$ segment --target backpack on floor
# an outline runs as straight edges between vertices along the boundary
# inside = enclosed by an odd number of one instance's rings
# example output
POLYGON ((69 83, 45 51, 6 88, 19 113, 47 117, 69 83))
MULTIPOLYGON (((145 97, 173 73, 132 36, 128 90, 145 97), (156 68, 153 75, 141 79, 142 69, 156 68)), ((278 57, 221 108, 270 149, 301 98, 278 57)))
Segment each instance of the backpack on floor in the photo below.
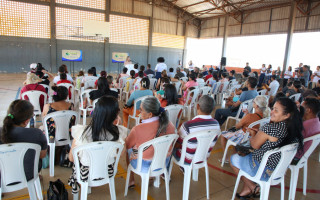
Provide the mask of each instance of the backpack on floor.
POLYGON ((68 200, 68 193, 65 187, 63 182, 59 179, 53 182, 51 180, 49 183, 49 189, 47 191, 47 196, 48 200, 68 200))

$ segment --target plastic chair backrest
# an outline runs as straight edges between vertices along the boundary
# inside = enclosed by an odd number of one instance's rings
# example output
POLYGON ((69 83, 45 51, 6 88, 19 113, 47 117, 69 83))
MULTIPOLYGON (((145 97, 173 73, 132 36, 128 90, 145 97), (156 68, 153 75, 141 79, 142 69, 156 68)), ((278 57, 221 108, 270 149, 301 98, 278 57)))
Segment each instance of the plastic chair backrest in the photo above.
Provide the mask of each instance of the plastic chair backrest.
POLYGON ((156 85, 157 79, 155 78, 150 78, 149 81, 150 79, 150 84, 149 89, 152 90, 155 88, 155 83, 156 85))
POLYGON ((40 154, 41 149, 40 145, 36 144, 28 143, 12 143, 8 144, 4 144, 0 145, 0 159, 1 181, 1 188, 2 192, 10 192, 19 190, 27 187, 27 182, 24 169, 24 158, 26 153, 29 149, 33 149, 35 151, 33 175, 34 180, 38 175, 38 165, 40 154))
MULTIPOLYGON (((257 125, 259 125, 259 129, 260 128, 266 124, 270 122, 270 117, 266 118, 264 118, 257 121, 251 123, 248 127, 249 128, 251 128, 257 125)), ((245 134, 244 138, 243 138, 242 142, 245 141, 249 140, 248 139, 249 133, 248 130, 245 134)))
POLYGON ((221 82, 217 82, 213 84, 212 87, 212 94, 218 94, 219 89, 221 84, 221 82))
POLYGON ((51 113, 47 114, 43 119, 43 124, 47 140, 49 143, 49 134, 48 130, 49 128, 47 124, 47 120, 51 118, 54 121, 55 125, 55 142, 56 146, 60 146, 64 145, 71 144, 70 138, 69 127, 72 116, 75 116, 76 120, 75 119, 75 124, 79 124, 79 116, 78 118, 79 113, 75 111, 68 110, 64 110, 62 111, 58 111, 51 113))
POLYGON ((80 109, 84 109, 83 105, 85 98, 87 101, 87 107, 92 105, 90 103, 89 93, 95 89, 86 89, 88 90, 84 90, 80 95, 80 105, 79 103, 80 109))
POLYGON ((146 75, 150 78, 149 79, 153 78, 155 76, 152 74, 151 74, 146 75))
POLYGON ((110 88, 111 91, 117 92, 119 91, 115 88, 110 88))
POLYGON ((186 82, 188 81, 188 77, 181 77, 180 80, 184 80, 182 81, 186 82))
POLYGON ((179 94, 181 86, 181 82, 179 81, 175 82, 172 83, 174 84, 178 94, 179 94))
POLYGON ((164 169, 166 168, 166 160, 169 150, 169 148, 173 149, 174 142, 175 142, 178 137, 178 136, 175 132, 174 134, 170 134, 158 137, 151 140, 140 145, 138 149, 138 153, 137 158, 138 156, 137 162, 137 166, 136 170, 140 172, 141 171, 142 163, 143 152, 145 148, 150 148, 152 145, 154 149, 154 153, 153 158, 150 165, 149 172, 151 176, 156 176, 162 174, 164 169))
POLYGON ((197 83, 205 83, 204 79, 202 78, 197 78, 196 81, 197 79, 197 83))
POLYGON ((84 89, 90 88, 94 88, 95 86, 95 81, 99 78, 92 76, 88 76, 84 79, 86 79, 84 83, 84 89))
POLYGON ((197 142, 197 147, 192 160, 192 164, 195 165, 198 163, 206 162, 207 158, 207 155, 213 140, 214 140, 216 136, 220 135, 221 131, 220 129, 215 130, 211 130, 207 129, 209 130, 204 130, 195 132, 190 134, 183 139, 182 147, 181 152, 181 156, 179 161, 183 166, 185 159, 188 142, 190 140, 196 138, 197 142))
POLYGON ((81 81, 82 83, 83 76, 79 76, 81 77, 77 77, 75 83, 75 89, 80 90, 81 86, 81 81))
POLYGON ((71 94, 71 99, 69 95, 68 96, 68 100, 70 101, 74 101, 74 91, 75 89, 73 85, 69 83, 61 83, 56 86, 63 86, 67 88, 69 92, 70 90, 71 94))
POLYGON ((267 91, 265 88, 264 90, 262 90, 258 91, 258 95, 265 95, 267 91))
POLYGON ((123 77, 119 79, 119 86, 118 84, 119 87, 117 88, 122 89, 126 84, 126 79, 129 77, 123 77))
POLYGON ((93 111, 95 108, 95 106, 99 99, 98 97, 97 99, 95 99, 92 103, 93 111))
POLYGON ((206 86, 207 85, 212 81, 213 81, 213 78, 209 78, 206 82, 206 86))
POLYGON ((131 115, 135 117, 136 115, 136 111, 140 109, 140 106, 143 100, 149 97, 154 97, 150 95, 147 95, 136 99, 135 101, 134 99, 134 108, 133 115, 131 115))
POLYGON ((299 101, 301 94, 302 93, 299 93, 292 95, 288 98, 294 100, 295 101, 299 101))
POLYGON ((40 101, 40 96, 43 95, 44 97, 44 105, 46 104, 48 95, 45 93, 41 91, 33 90, 31 91, 29 91, 22 93, 22 99, 25 99, 25 96, 27 96, 29 100, 34 107, 34 112, 38 112, 36 113, 41 114, 40 101))
POLYGON ((173 126, 174 124, 177 129, 178 126, 182 115, 183 105, 175 104, 176 105, 171 105, 167 106, 164 108, 168 113, 168 115, 169 121, 173 123, 173 126))
POLYGON ((80 175, 80 169, 78 153, 84 151, 85 151, 89 158, 90 162, 89 167, 89 171, 88 180, 89 186, 98 186, 103 185, 109 183, 108 165, 113 164, 114 162, 113 173, 113 178, 117 173, 117 168, 120 156, 123 149, 123 145, 119 142, 107 141, 100 141, 96 142, 93 142, 79 146, 75 147, 72 151, 74 159, 74 165, 75 163, 77 181, 82 182, 80 175))
POLYGON ((236 115, 235 118, 240 118, 240 116, 242 112, 243 107, 245 104, 249 106, 247 108, 250 114, 250 105, 249 107, 250 103, 251 101, 252 103, 252 99, 250 100, 248 100, 241 103, 238 110, 236 115))
POLYGON ((198 97, 200 93, 200 89, 194 89, 190 91, 189 91, 186 99, 185 106, 192 105, 195 103, 198 98, 198 97), (193 94, 190 104, 189 105, 189 101, 191 94, 193 94))
POLYGON ((129 84, 128 90, 124 92, 130 92, 133 88, 133 83, 134 79, 129 79, 131 80, 127 80, 126 83, 127 84, 129 84))
POLYGON ((293 143, 295 144, 290 144, 277 149, 271 150, 265 153, 263 157, 258 170, 255 176, 255 179, 261 180, 260 179, 267 163, 269 157, 274 154, 276 153, 280 153, 281 154, 281 158, 278 163, 276 168, 274 170, 270 177, 269 181, 271 180, 272 185, 276 183, 280 182, 281 178, 284 177, 285 173, 297 151, 298 143, 293 143))
POLYGON ((205 86, 205 82, 198 82, 198 88, 200 88, 200 89, 205 86))
MULTIPOLYGON (((222 93, 226 92, 227 89, 229 85, 229 81, 228 83, 227 81, 225 82, 220 83, 223 85, 220 92, 222 93)), ((221 87, 221 86, 220 85, 220 87, 221 87)))
POLYGON ((306 151, 297 164, 298 165, 302 165, 306 162, 307 162, 308 159, 312 153, 316 148, 319 145, 320 141, 320 132, 315 135, 304 139, 304 143, 309 142, 307 141, 312 142, 311 145, 307 151, 306 151))
POLYGON ((201 95, 208 95, 210 93, 211 87, 207 86, 200 88, 201 92, 201 95))

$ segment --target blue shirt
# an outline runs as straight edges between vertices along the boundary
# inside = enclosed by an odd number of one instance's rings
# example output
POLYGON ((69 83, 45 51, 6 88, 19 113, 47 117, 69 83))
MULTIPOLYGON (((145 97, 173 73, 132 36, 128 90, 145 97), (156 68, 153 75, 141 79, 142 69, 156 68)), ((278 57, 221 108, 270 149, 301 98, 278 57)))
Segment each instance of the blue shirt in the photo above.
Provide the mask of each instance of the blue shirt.
POLYGON ((247 90, 249 91, 244 91, 241 93, 239 101, 242 102, 253 99, 254 98, 257 96, 258 96, 258 92, 255 90, 247 90))
MULTIPOLYGON (((130 97, 126 104, 129 106, 131 106, 133 102, 134 101, 139 98, 145 96, 149 95, 153 96, 153 92, 150 90, 137 90, 133 92, 130 97)), ((141 102, 137 104, 137 109, 140 108, 140 104, 141 102)))

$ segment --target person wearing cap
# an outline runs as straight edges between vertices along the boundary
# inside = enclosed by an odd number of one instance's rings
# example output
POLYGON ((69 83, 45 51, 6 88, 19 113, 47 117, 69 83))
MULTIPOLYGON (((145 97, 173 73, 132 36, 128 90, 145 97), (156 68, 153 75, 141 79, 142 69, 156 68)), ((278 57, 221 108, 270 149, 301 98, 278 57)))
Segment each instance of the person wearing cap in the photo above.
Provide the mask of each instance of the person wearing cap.
MULTIPOLYGON (((24 92, 31 91, 40 91, 46 93, 47 93, 45 88, 41 85, 38 83, 43 81, 42 80, 42 79, 37 76, 37 75, 33 73, 29 73, 27 76, 27 80, 23 83, 27 84, 21 89, 20 96, 22 100, 22 95, 24 92)), ((41 111, 42 111, 44 104, 44 96, 41 95, 40 98, 40 105, 41 111)), ((29 97, 25 96, 24 100, 28 100, 28 98, 29 97)))
POLYGON ((37 65, 37 63, 31 63, 30 66, 30 72, 28 72, 28 74, 33 73, 37 72, 36 71, 37 65))

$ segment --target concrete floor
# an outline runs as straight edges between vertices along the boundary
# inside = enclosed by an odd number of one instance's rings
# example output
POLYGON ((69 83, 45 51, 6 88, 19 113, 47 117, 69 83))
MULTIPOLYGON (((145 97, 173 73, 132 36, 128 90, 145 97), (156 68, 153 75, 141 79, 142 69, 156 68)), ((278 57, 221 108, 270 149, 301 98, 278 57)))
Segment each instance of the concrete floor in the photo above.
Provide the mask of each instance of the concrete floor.
MULTIPOLYGON (((223 154, 219 141, 214 148, 209 159, 208 159, 210 179, 210 199, 225 200, 231 199, 236 179, 236 177, 228 163, 222 169, 218 160, 223 154)), ((308 166, 308 173, 307 196, 304 196, 301 191, 302 185, 302 171, 300 171, 298 183, 298 190, 296 194, 296 199, 303 200, 320 200, 320 186, 319 182, 320 174, 320 164, 318 161, 320 147, 318 147, 309 160, 308 166)), ((26 74, 0 74, 0 96, 0 121, 1 125, 7 109, 11 101, 15 100, 19 88, 26 77, 26 74)), ((133 189, 129 189, 128 196, 124 198, 124 191, 126 172, 126 165, 125 158, 121 158, 119 165, 118 172, 115 180, 116 186, 116 191, 117 199, 140 199, 140 180, 139 176, 136 176, 136 180, 137 186, 133 189)), ((71 172, 71 168, 64 168, 57 166, 55 168, 55 177, 49 177, 48 169, 44 169, 41 173, 43 177, 42 181, 42 187, 45 197, 48 187, 49 181, 54 181, 59 178, 66 184, 71 172)), ((177 166, 174 166, 171 177, 170 188, 170 195, 171 199, 182 199, 183 185, 183 175, 180 171, 177 166)), ((206 199, 206 191, 204 170, 200 170, 199 176, 199 180, 195 182, 191 180, 189 199, 196 200, 206 199)), ((160 188, 155 188, 151 183, 149 188, 148 197, 149 200, 156 199, 165 199, 165 188, 164 181, 162 179, 160 188)), ((107 185, 102 187, 92 188, 92 193, 88 195, 88 199, 110 199, 109 189, 107 185)), ((29 199, 27 188, 20 191, 4 194, 3 199, 29 199)), ((280 199, 280 191, 279 187, 272 187, 270 191, 269 199, 280 199)), ((286 179, 285 183, 287 187, 289 186, 290 176, 290 172, 288 171, 285 179, 286 179)), ((65 186, 68 190, 70 199, 72 199, 71 190, 69 186, 65 186)), ((285 194, 285 198, 288 199, 288 187, 285 194)))

